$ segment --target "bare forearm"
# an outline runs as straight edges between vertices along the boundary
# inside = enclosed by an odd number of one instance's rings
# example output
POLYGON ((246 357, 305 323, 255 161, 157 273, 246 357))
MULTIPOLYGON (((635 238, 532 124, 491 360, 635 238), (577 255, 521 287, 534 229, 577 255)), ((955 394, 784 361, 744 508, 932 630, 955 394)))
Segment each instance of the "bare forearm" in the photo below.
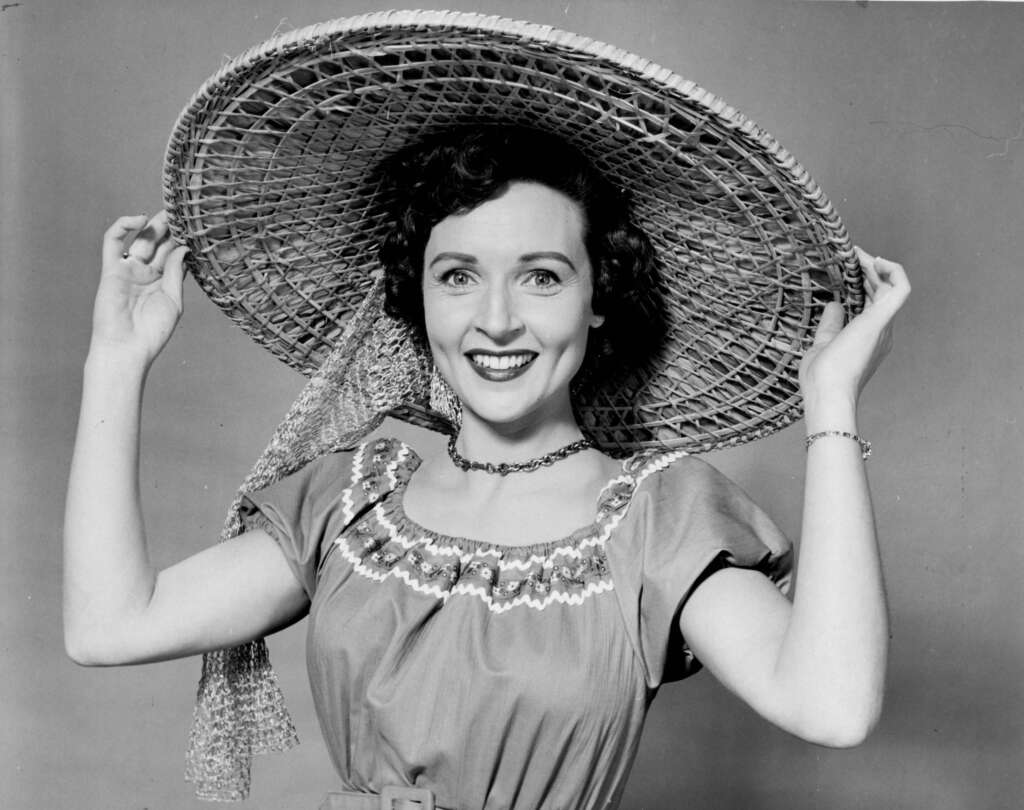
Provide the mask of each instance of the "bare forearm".
MULTIPOLYGON (((791 686, 791 694, 800 694, 807 709, 855 739, 868 731, 875 721, 881 708, 887 648, 888 624, 883 581, 865 465, 857 442, 840 435, 821 438, 808 447, 803 522, 797 589, 789 625, 780 650, 777 672, 781 680, 791 686)), ((808 434, 828 429, 858 432, 853 405, 808 407, 808 434)))
POLYGON ((64 535, 64 608, 66 643, 72 654, 91 637, 105 632, 119 619, 146 606, 156 578, 147 553, 138 482, 140 412, 146 365, 123 352, 93 348, 85 366, 81 412, 67 495, 64 535))
MULTIPOLYGON (((755 572, 727 568, 708 578, 689 598, 680 616, 680 628, 692 649, 721 680, 767 718, 791 732, 818 743, 841 746, 859 743, 877 720, 882 702, 888 635, 887 612, 872 509, 861 448, 858 442, 842 435, 820 438, 808 448, 802 536, 796 595, 792 604, 775 591, 767 579, 755 572)), ((824 307, 814 338, 801 363, 800 376, 808 435, 830 430, 857 434, 856 404, 866 382, 890 348, 892 319, 909 294, 909 283, 901 266, 859 251, 867 302, 862 312, 846 324, 842 308, 835 301, 824 307)))
POLYGON ((85 368, 81 412, 66 504, 64 594, 65 642, 70 656, 82 664, 122 664, 161 660, 234 645, 292 622, 306 609, 306 595, 274 540, 266 532, 256 531, 188 558, 158 574, 149 561, 140 503, 139 476, 140 415, 145 377, 149 366, 168 341, 181 315, 184 249, 171 240, 165 214, 120 218, 105 232, 103 247, 103 267, 93 312, 93 337, 85 368))

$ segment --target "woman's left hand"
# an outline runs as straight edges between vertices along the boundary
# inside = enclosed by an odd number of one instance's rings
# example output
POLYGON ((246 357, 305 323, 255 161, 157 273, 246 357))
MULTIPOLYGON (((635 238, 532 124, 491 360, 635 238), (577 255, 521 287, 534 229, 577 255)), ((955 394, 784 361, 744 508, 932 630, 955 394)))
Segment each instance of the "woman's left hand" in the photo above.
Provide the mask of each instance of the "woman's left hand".
POLYGON ((833 302, 826 306, 816 331, 812 345, 806 352, 799 369, 799 377, 806 408, 817 403, 842 401, 855 406, 859 394, 892 346, 892 320, 910 294, 910 285, 903 267, 899 264, 867 253, 858 247, 856 251, 863 271, 867 302, 862 312, 843 327, 844 313, 840 304, 833 302))

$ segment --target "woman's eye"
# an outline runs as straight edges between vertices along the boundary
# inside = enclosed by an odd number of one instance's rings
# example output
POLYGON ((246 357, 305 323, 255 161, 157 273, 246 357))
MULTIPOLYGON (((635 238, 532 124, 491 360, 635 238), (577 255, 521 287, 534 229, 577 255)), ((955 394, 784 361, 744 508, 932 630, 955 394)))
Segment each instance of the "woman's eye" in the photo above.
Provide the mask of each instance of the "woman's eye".
POLYGON ((453 269, 445 272, 441 275, 440 279, 443 284, 452 287, 463 287, 468 285, 472 280, 470 274, 463 270, 459 269, 453 269))
POLYGON ((557 274, 549 270, 541 269, 537 269, 531 271, 527 277, 527 283, 532 286, 545 288, 557 285, 559 281, 557 274))

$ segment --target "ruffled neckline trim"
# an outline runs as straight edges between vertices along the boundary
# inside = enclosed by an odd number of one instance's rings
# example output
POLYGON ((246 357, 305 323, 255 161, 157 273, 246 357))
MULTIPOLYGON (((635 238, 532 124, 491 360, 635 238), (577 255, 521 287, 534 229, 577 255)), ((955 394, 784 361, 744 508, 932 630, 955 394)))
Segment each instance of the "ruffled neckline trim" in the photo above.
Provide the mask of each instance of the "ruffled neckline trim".
POLYGON ((686 453, 638 454, 623 460, 620 472, 603 487, 595 503, 595 521, 558 540, 520 546, 506 545, 447 535, 425 528, 407 516, 401 503, 406 486, 422 461, 412 448, 396 439, 383 439, 361 446, 353 458, 351 479, 341 498, 349 527, 336 541, 342 555, 360 575, 381 583, 395 577, 413 590, 445 601, 461 593, 481 599, 492 612, 502 613, 522 604, 540 610, 554 603, 578 605, 596 594, 614 589, 604 550, 604 545, 626 513, 641 482, 652 472, 663 468, 686 453))
POLYGON ((613 515, 629 504, 636 486, 634 478, 627 471, 636 456, 623 459, 619 472, 605 483, 595 501, 594 519, 590 523, 580 527, 569 534, 552 540, 520 545, 497 543, 466 537, 446 534, 427 528, 407 515, 404 506, 404 495, 412 476, 423 461, 410 446, 401 444, 404 460, 399 461, 402 474, 398 476, 392 497, 387 498, 381 507, 390 522, 406 535, 429 539, 431 545, 457 548, 464 553, 499 555, 503 557, 547 557, 557 550, 576 547, 600 534, 602 526, 613 515))
POLYGON ((684 451, 640 451, 621 460, 619 472, 605 483, 595 501, 594 520, 565 536, 532 544, 516 545, 496 543, 438 532, 422 525, 407 515, 404 506, 404 495, 409 482, 423 461, 410 445, 393 438, 383 438, 360 445, 353 459, 353 475, 345 500, 351 509, 359 498, 355 490, 362 489, 365 496, 381 517, 397 531, 438 548, 455 549, 464 554, 486 554, 504 557, 546 557, 558 550, 577 547, 607 532, 609 522, 617 523, 628 509, 637 490, 645 478, 688 454, 684 451))

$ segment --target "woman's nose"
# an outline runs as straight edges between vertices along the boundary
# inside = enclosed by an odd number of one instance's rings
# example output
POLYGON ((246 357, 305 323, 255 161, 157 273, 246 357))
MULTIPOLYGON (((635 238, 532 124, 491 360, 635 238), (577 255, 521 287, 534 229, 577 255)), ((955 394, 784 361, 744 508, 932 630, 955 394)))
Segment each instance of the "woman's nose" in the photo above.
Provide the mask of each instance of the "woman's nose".
POLYGON ((504 343, 516 337, 523 329, 522 323, 518 315, 514 299, 509 290, 503 285, 491 285, 482 297, 476 314, 474 326, 497 343, 504 343))

